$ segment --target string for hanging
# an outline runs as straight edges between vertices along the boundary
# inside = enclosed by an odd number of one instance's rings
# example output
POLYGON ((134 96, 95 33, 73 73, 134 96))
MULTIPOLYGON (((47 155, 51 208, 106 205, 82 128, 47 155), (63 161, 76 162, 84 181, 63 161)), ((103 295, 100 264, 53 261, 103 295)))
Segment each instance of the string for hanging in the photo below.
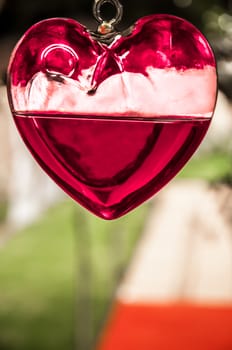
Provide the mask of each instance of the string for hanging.
POLYGON ((121 4, 118 0, 96 0, 94 1, 93 10, 93 14, 95 18, 100 24, 97 30, 99 34, 106 34, 110 33, 114 31, 114 27, 121 21, 123 13, 123 8, 121 4), (109 20, 104 20, 102 13, 102 6, 107 3, 111 4, 115 8, 116 12, 115 17, 109 20))

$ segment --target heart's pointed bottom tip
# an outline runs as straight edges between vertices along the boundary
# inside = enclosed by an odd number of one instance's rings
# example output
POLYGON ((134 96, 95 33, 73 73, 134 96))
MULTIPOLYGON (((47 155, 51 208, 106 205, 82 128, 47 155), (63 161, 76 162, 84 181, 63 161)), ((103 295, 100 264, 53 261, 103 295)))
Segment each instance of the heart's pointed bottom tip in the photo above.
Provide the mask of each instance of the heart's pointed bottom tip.
POLYGON ((112 221, 117 219, 126 214, 128 213, 126 212, 118 212, 114 210, 110 209, 103 209, 105 210, 97 211, 91 211, 92 213, 98 217, 98 218, 103 219, 107 221, 112 221))
POLYGON ((122 215, 115 215, 114 213, 108 212, 103 212, 99 213, 93 213, 96 215, 101 219, 103 219, 107 221, 112 221, 117 219, 122 215))

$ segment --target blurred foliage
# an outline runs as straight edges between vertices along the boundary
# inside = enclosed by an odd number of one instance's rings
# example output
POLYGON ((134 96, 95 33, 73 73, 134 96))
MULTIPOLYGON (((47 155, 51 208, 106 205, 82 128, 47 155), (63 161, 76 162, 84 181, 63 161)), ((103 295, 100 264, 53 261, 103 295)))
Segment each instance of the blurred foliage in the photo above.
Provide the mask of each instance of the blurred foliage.
MULTIPOLYGON (((91 22, 92 18, 92 10, 93 0, 35 0, 5 0, 0 16, 0 31, 1 35, 11 32, 20 32, 26 30, 24 29, 39 20, 49 17, 60 16, 79 17, 87 17, 91 22)), ((204 13, 211 11, 214 12, 229 12, 231 9, 231 1, 221 0, 165 0, 167 1, 153 0, 142 1, 140 0, 121 0, 124 10, 123 24, 127 25, 130 24, 140 17, 146 15, 153 13, 169 13, 183 17, 191 21, 202 29, 207 28, 204 22, 207 18, 204 13)))
POLYGON ((229 179, 231 176, 232 169, 231 154, 220 151, 216 151, 213 153, 206 153, 200 156, 197 153, 186 165, 176 178, 181 179, 200 179, 205 180, 211 182, 225 182, 225 179, 229 179))
POLYGON ((7 216, 8 206, 7 199, 6 201, 5 196, 2 196, 2 199, 0 195, 0 224, 4 222, 5 222, 7 216))
POLYGON ((0 350, 55 350, 74 349, 74 342, 78 350, 88 349, 88 342, 94 343, 107 315, 118 281, 121 277, 134 246, 142 230, 148 207, 146 204, 124 218, 111 222, 101 220, 88 213, 71 201, 67 201, 51 209, 39 220, 29 227, 20 232, 15 233, 14 237, 0 250, 0 350))

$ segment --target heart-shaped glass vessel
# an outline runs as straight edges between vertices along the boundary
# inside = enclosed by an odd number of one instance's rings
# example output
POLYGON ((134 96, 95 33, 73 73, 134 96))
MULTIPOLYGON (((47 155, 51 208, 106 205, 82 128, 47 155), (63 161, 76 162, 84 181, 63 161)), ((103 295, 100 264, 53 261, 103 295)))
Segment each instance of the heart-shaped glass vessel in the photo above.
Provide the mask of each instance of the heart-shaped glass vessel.
POLYGON ((172 179, 190 158, 199 145, 207 131, 215 105, 217 86, 217 78, 214 55, 205 37, 190 23, 180 18, 169 15, 151 15, 141 19, 129 30, 124 33, 116 33, 108 40, 100 40, 79 23, 71 19, 56 18, 42 21, 31 27, 22 38, 13 52, 8 69, 9 76, 8 87, 10 105, 18 130, 34 157, 51 178, 73 198, 82 205, 100 217, 107 219, 117 218, 131 210, 153 195, 172 179))

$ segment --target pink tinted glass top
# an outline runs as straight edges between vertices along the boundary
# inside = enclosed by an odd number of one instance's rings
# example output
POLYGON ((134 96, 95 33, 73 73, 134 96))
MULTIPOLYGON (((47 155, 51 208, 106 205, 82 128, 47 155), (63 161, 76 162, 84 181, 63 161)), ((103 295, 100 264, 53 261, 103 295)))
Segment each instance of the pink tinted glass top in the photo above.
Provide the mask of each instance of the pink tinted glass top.
POLYGON ((67 111, 74 114, 125 115, 139 115, 143 116, 185 114, 203 114, 212 112, 215 104, 216 84, 216 72, 214 56, 208 43, 201 33, 190 23, 177 17, 166 15, 154 15, 140 19, 135 25, 131 33, 127 36, 118 35, 110 46, 103 45, 94 40, 86 29, 77 22, 71 19, 51 19, 40 22, 30 28, 18 45, 12 57, 9 71, 12 94, 10 100, 13 110, 18 111, 42 110, 47 111, 67 111), (173 101, 173 105, 167 111, 166 104, 173 101), (172 97, 170 101, 166 101, 168 93, 172 97), (187 99, 190 94, 192 99, 187 99))

